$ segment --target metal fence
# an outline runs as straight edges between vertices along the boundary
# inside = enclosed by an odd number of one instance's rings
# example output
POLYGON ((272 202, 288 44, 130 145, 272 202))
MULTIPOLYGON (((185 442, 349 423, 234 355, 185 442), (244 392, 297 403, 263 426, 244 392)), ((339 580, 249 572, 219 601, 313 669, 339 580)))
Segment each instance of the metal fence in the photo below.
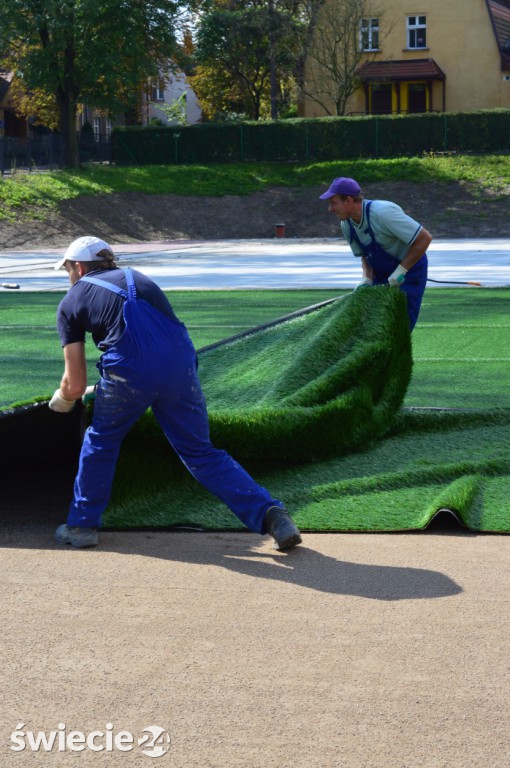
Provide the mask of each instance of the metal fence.
MULTIPOLYGON (((18 170, 36 171, 42 169, 55 169, 63 166, 63 144, 62 137, 57 133, 27 138, 0 137, 0 175, 10 174, 18 170)), ((111 163, 111 136, 99 135, 88 140, 78 135, 79 162, 92 162, 111 163)))

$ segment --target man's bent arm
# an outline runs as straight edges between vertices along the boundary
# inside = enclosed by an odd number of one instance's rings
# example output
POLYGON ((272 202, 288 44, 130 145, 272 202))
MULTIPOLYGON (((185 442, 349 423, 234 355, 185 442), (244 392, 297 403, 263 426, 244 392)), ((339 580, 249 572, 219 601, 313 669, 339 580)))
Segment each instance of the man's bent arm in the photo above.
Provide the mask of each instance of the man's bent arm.
POLYGON ((422 257, 425 253, 432 240, 432 236, 426 229, 422 227, 413 243, 411 245, 404 259, 402 259, 401 264, 404 268, 408 270, 414 266, 422 257))
POLYGON ((61 395, 65 400, 72 401, 79 399, 84 394, 87 384, 87 374, 85 350, 85 346, 84 342, 75 342, 65 346, 63 350, 65 367, 63 376, 61 382, 61 395))
POLYGON ((373 270, 368 264, 364 255, 362 257, 361 255, 362 271, 363 277, 366 278, 373 279, 373 270))

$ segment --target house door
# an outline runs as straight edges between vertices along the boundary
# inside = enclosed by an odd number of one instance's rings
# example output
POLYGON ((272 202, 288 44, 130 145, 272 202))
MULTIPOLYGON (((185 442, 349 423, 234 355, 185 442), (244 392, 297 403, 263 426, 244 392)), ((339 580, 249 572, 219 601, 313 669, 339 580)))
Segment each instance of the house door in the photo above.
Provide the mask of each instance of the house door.
POLYGON ((392 85, 389 83, 380 83, 382 84, 372 85, 371 94, 371 114, 392 114, 392 85))
POLYGON ((421 113, 427 111, 427 98, 426 83, 410 83, 408 86, 408 109, 409 113, 421 113))

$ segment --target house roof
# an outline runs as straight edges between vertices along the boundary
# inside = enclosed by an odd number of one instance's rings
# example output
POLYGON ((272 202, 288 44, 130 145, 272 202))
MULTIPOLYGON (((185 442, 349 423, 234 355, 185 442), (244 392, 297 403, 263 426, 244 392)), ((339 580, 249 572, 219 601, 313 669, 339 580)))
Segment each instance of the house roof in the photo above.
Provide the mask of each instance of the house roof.
POLYGON ((501 67, 503 70, 510 69, 510 0, 486 0, 494 32, 501 56, 501 67))
POLYGON ((375 81, 433 80, 445 80, 446 76, 433 59, 411 59, 407 60, 398 60, 376 61, 365 62, 356 72, 357 76, 364 82, 375 81))

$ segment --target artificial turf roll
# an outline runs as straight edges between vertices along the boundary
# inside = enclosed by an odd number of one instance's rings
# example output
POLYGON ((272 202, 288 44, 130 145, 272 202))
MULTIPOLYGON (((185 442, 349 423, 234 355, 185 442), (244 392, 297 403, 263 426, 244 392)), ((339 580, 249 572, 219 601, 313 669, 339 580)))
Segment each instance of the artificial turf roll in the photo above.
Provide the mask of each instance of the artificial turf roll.
MULTIPOLYGON (((410 379, 412 367, 411 343, 404 295, 398 290, 381 286, 357 291, 315 311, 199 353, 199 374, 207 401, 213 442, 239 459, 269 460, 273 462, 303 462, 344 454, 383 434, 388 428, 405 395, 410 379)), ((141 441, 152 439, 161 441, 151 411, 147 413, 134 428, 141 441)))
POLYGON ((2 470, 28 470, 38 468, 72 466, 77 464, 85 427, 85 413, 81 401, 77 402, 76 407, 68 414, 55 413, 48 408, 48 401, 43 401, 14 407, 0 411, 0 444, 2 448, 2 470))

